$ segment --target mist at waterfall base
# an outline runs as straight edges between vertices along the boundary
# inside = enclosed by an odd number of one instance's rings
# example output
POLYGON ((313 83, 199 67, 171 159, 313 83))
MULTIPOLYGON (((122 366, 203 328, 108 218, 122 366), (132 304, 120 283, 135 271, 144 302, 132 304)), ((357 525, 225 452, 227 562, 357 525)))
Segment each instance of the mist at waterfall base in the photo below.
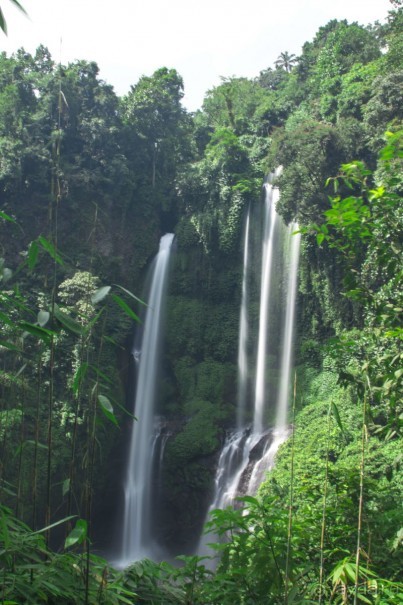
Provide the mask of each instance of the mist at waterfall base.
POLYGON ((140 339, 136 339, 132 351, 136 372, 136 386, 133 412, 136 418, 132 424, 126 476, 124 482, 124 505, 119 550, 113 561, 116 567, 123 568, 135 561, 145 558, 158 559, 163 557, 163 552, 153 537, 153 510, 152 503, 155 498, 153 487, 155 483, 155 460, 161 460, 166 439, 155 415, 156 398, 163 332, 170 259, 174 234, 166 234, 161 238, 159 250, 151 268, 151 282, 143 328, 140 339))
MULTIPOLYGON (((290 431, 287 425, 287 420, 292 378, 293 345, 300 239, 295 222, 286 227, 275 210, 279 194, 270 181, 276 179, 276 172, 265 186, 265 194, 263 218, 255 215, 249 210, 245 224, 242 293, 240 320, 238 356, 238 383, 237 428, 228 432, 218 461, 213 498, 206 517, 206 522, 212 510, 236 504, 236 496, 255 494, 267 471, 272 468, 278 448, 287 438, 290 431), (256 280, 260 281, 260 299, 258 324, 254 330, 249 317, 251 290, 256 289, 256 280), (260 276, 253 270, 257 265, 256 254, 261 258, 260 276), (252 337, 253 331, 257 337, 252 337)), ((197 555, 213 557, 215 552, 208 545, 218 540, 214 534, 206 533, 201 536, 197 555)), ((206 566, 215 567, 213 558, 206 566)))

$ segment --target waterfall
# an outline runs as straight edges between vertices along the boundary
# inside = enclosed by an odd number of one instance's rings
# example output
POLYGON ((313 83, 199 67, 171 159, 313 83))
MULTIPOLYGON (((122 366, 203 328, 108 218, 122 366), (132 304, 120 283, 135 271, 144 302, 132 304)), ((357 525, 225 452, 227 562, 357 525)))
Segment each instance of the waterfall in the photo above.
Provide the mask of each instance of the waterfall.
POLYGON ((277 397, 275 421, 275 427, 270 438, 267 442, 262 456, 254 466, 248 484, 248 493, 255 493, 263 479, 266 472, 273 467, 275 456, 279 447, 287 438, 290 432, 287 426, 287 414, 289 406, 293 352, 293 342, 295 318, 295 308, 297 289, 297 280, 300 244, 300 234, 295 232, 298 227, 297 223, 291 223, 288 227, 285 241, 287 257, 284 273, 288 273, 285 291, 285 311, 283 328, 281 340, 282 346, 280 373, 280 384, 277 397))
POLYGON ((263 242, 261 286, 260 305, 259 328, 256 368, 256 377, 253 433, 262 433, 266 399, 266 358, 268 351, 269 300, 271 292, 271 280, 273 265, 273 258, 274 240, 276 232, 282 225, 279 217, 275 209, 275 204, 278 199, 278 190, 268 183, 266 186, 265 209, 265 222, 263 242))
POLYGON ((300 242, 300 233, 294 233, 299 226, 295 223, 291 223, 288 228, 288 241, 289 255, 288 278, 286 304, 286 309, 284 325, 283 348, 281 368, 280 374, 281 378, 277 405, 275 425, 277 430, 280 431, 286 427, 287 414, 290 390, 293 346, 293 341, 295 318, 295 308, 297 289, 297 278, 299 258, 300 242))
POLYGON ((237 417, 237 425, 239 430, 243 427, 245 420, 245 413, 247 401, 248 359, 247 352, 249 327, 248 326, 248 278, 249 268, 248 264, 249 256, 249 234, 250 210, 248 210, 245 229, 243 264, 242 295, 241 302, 239 335, 238 354, 238 394, 237 417))
MULTIPOLYGON (((256 360, 256 372, 252 428, 245 427, 245 415, 247 404, 247 377, 249 365, 248 354, 250 338, 247 309, 249 304, 248 289, 248 274, 254 259, 250 259, 249 240, 252 218, 248 211, 245 229, 238 361, 239 385, 237 416, 237 429, 228 432, 218 463, 213 499, 208 511, 233 504, 237 495, 256 492, 267 470, 272 467, 278 449, 288 436, 287 417, 293 356, 293 343, 300 236, 294 233, 297 227, 295 223, 286 228, 276 211, 276 204, 279 198, 278 190, 270 182, 264 186, 266 191, 265 199, 261 255, 260 300, 256 360), (267 416, 271 408, 274 428, 269 429, 267 416), (274 378, 279 372, 279 382, 274 378)), ((207 534, 201 538, 198 554, 211 554, 206 545, 217 537, 207 534)))
POLYGON ((137 347, 133 349, 132 354, 138 367, 138 375, 134 406, 134 413, 137 419, 133 422, 126 477, 124 487, 124 508, 121 556, 116 566, 123 567, 138 559, 152 556, 153 549, 151 507, 151 479, 153 468, 153 455, 157 450, 158 436, 154 430, 154 416, 161 336, 166 289, 171 247, 174 235, 166 234, 161 238, 159 251, 154 261, 149 299, 145 319, 141 350, 137 347))

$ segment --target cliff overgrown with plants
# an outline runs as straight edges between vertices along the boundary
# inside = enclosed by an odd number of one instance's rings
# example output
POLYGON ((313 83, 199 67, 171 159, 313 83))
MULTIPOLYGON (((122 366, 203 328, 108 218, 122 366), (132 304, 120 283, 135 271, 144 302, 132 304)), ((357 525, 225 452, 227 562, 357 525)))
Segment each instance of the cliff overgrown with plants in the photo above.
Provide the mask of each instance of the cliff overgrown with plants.
MULTIPOLYGON (((367 27, 334 20, 323 26, 297 59, 282 52, 275 68, 267 68, 256 79, 229 78, 207 93, 201 110, 189 115, 182 107, 183 81, 174 69, 161 68, 151 76, 143 76, 121 100, 99 76, 96 64, 82 61, 57 66, 43 46, 32 56, 22 50, 12 57, 0 55, 0 113, 1 351, 0 396, 2 602, 7 603, 302 603, 401 603, 403 588, 398 582, 402 548, 401 509, 402 356, 402 97, 402 8, 397 1, 386 24, 367 27), (303 236, 296 343, 296 387, 290 420, 295 429, 256 498, 246 498, 242 509, 214 512, 211 527, 227 538, 216 546, 222 558, 214 574, 195 556, 182 557, 183 568, 142 561, 119 573, 92 554, 92 545, 113 535, 127 431, 133 412, 125 402, 129 368, 128 342, 143 305, 141 298, 147 270, 162 233, 175 231, 177 248, 169 295, 164 365, 159 387, 160 411, 173 433, 167 443, 162 474, 162 496, 158 511, 160 541, 174 554, 193 551, 211 495, 215 464, 226 428, 234 426, 243 221, 248 205, 260 205, 262 178, 281 164, 279 212, 286 222, 298 220, 303 236)), ((251 292, 250 314, 257 316, 258 293, 251 292)))

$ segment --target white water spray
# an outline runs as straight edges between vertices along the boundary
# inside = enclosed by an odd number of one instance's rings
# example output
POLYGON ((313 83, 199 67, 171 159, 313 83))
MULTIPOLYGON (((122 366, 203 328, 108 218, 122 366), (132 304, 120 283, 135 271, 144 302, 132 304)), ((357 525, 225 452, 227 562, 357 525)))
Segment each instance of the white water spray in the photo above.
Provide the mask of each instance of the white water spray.
POLYGON ((242 292, 239 328, 238 357, 238 394, 237 417, 237 426, 239 430, 244 426, 247 401, 248 363, 248 356, 247 352, 249 331, 248 320, 248 286, 249 266, 248 262, 249 258, 249 235, 250 211, 248 211, 245 227, 244 252, 243 259, 243 269, 242 292))
POLYGON ((266 359, 269 333, 268 335, 269 301, 271 280, 273 265, 273 259, 274 237, 277 225, 280 225, 280 219, 276 212, 275 207, 279 195, 277 190, 270 185, 266 185, 265 214, 265 223, 263 245, 261 286, 259 328, 256 369, 255 404, 254 410, 253 433, 261 433, 263 429, 263 425, 266 397, 266 359))
POLYGON ((145 319, 143 337, 140 356, 138 349, 133 349, 132 353, 138 366, 138 377, 134 409, 137 420, 133 422, 128 465, 124 488, 124 509, 122 545, 120 560, 116 562, 118 567, 124 567, 136 560, 146 557, 152 557, 153 551, 151 525, 151 478, 153 463, 153 452, 156 442, 153 427, 159 357, 164 305, 171 247, 174 235, 166 234, 161 238, 159 251, 155 259, 148 306, 145 319))
MULTIPOLYGON (((239 385, 237 416, 237 430, 228 432, 218 463, 214 495, 209 511, 233 504, 237 495, 244 493, 252 494, 256 492, 266 472, 272 468, 278 448, 288 438, 287 416, 293 355, 293 343, 300 237, 293 234, 298 225, 293 224, 286 228, 274 208, 279 198, 278 190, 269 183, 266 188, 261 278, 259 325, 256 362, 255 392, 252 429, 244 427, 247 400, 246 386, 249 365, 248 352, 250 338, 247 311, 249 301, 247 287, 250 268, 249 240, 252 217, 248 214, 245 231, 242 291, 238 361, 239 385), (277 359, 281 358, 279 387, 267 380, 268 358, 277 359), (266 427, 269 402, 274 408, 275 427, 271 430, 266 427), (283 246, 286 246, 286 261, 283 246)), ((207 547, 208 542, 215 540, 216 536, 208 535, 201 538, 198 550, 199 554, 211 553, 207 547)))
POLYGON ((291 223, 288 229, 289 255, 288 278, 285 319, 284 323, 283 350, 280 376, 281 376, 276 413, 275 427, 277 431, 282 431, 286 428, 287 420, 287 413, 289 406, 289 401, 291 381, 291 375, 293 355, 293 342, 295 318, 295 312, 297 289, 297 279, 299 259, 300 243, 300 234, 295 232, 299 226, 295 223, 291 223))

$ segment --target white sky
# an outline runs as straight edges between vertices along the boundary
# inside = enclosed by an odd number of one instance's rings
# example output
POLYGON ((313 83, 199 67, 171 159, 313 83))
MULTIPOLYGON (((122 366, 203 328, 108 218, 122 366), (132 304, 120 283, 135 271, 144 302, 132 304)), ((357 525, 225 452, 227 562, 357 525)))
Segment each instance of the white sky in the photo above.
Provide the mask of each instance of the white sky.
POLYGON ((312 39, 319 27, 333 18, 355 21, 365 25, 376 20, 383 21, 392 7, 389 0, 281 0, 275 3, 264 0, 201 0, 197 3, 191 0, 44 0, 20 0, 29 15, 29 20, 13 7, 9 0, 0 0, 8 25, 8 38, 0 32, 0 49, 10 54, 22 46, 32 54, 40 43, 48 47, 54 59, 65 64, 76 59, 95 60, 99 65, 101 78, 112 84, 119 95, 125 94, 141 75, 150 75, 158 68, 164 66, 177 69, 185 83, 185 105, 190 111, 200 107, 205 92, 220 83, 220 76, 237 76, 256 77, 261 70, 273 65, 280 52, 285 51, 298 55, 304 42, 312 39))

